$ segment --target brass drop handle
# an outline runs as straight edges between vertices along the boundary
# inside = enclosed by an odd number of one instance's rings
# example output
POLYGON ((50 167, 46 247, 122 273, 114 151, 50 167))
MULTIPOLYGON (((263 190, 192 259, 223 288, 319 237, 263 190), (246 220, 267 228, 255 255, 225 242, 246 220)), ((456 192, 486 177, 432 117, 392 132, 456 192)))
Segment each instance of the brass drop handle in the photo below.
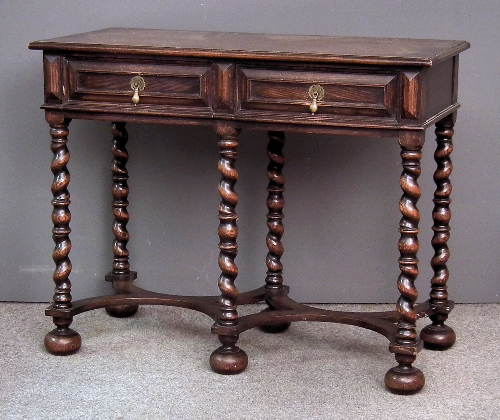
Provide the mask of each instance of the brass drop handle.
POLYGON ((135 106, 138 104, 140 100, 139 93, 145 89, 145 82, 143 78, 139 76, 133 76, 131 80, 131 87, 134 92, 132 98, 132 104, 133 102, 135 106))
POLYGON ((309 98, 313 101, 312 102, 309 106, 309 110, 313 116, 318 110, 318 101, 322 100, 324 97, 324 90, 322 86, 318 85, 312 85, 309 89, 308 94, 309 98))

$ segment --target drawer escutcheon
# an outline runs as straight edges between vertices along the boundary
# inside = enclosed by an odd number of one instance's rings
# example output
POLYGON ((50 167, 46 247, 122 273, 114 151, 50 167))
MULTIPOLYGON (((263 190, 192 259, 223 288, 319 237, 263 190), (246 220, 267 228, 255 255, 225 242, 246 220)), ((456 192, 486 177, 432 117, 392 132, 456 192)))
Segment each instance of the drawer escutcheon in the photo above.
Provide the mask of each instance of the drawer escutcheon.
POLYGON ((144 79, 140 76, 133 76, 131 80, 131 88, 133 89, 134 93, 132 97, 132 102, 136 105, 140 102, 139 92, 144 90, 146 85, 144 79))
POLYGON ((309 89, 308 94, 309 98, 313 101, 312 102, 309 107, 309 111, 310 110, 312 115, 313 115, 317 112, 318 108, 318 103, 316 103, 324 98, 324 90, 322 86, 318 85, 312 85, 309 89))

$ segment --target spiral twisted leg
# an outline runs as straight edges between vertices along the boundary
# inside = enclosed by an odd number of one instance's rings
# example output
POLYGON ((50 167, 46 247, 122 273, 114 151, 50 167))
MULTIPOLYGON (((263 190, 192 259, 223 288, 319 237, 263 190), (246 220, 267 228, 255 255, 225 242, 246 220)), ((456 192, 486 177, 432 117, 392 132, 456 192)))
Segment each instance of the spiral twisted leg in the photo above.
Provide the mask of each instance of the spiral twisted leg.
POLYGON ((413 307, 417 297, 417 292, 414 282, 418 274, 418 264, 417 253, 419 248, 418 235, 418 225, 420 218, 417 202, 421 194, 417 180, 421 172, 420 161, 422 154, 420 150, 410 150, 403 146, 401 153, 403 168, 400 183, 403 193, 399 205, 402 216, 399 229, 401 235, 398 246, 400 252, 399 267, 401 272, 397 282, 400 295, 397 305, 397 310, 400 316, 395 341, 391 343, 390 350, 395 353, 395 357, 399 365, 389 370, 385 377, 386 386, 393 392, 406 394, 417 392, 423 387, 425 381, 422 371, 412 366, 418 351, 418 340, 416 332, 416 325, 417 315, 413 307))
POLYGON ((433 225, 434 234, 431 242, 435 253, 431 261, 434 274, 431 280, 430 305, 435 313, 429 317, 433 323, 422 329, 420 336, 426 348, 440 350, 450 348, 456 340, 456 336, 452 328, 444 324, 448 317, 450 306, 446 284, 449 277, 447 263, 450 253, 447 245, 450 235, 449 222, 451 218, 450 205, 451 201, 450 196, 452 188, 449 178, 452 171, 452 163, 450 157, 453 148, 452 139, 454 132, 454 116, 451 115, 436 123, 436 136, 437 146, 434 156, 437 166, 433 177, 437 187, 434 194, 433 225))
MULTIPOLYGON (((113 226, 113 232, 115 237, 113 245, 113 251, 114 257, 112 267, 112 272, 108 275, 108 279, 127 279, 132 281, 136 278, 136 273, 130 271, 129 254, 127 247, 129 236, 126 226, 129 220, 129 215, 127 210, 129 189, 128 186, 128 172, 126 168, 126 164, 128 160, 128 153, 125 146, 128 140, 128 134, 125 127, 125 123, 116 122, 111 124, 111 130, 113 138, 112 150, 113 156, 111 168, 113 184, 112 188, 113 204, 112 202, 114 219, 113 226)), ((105 308, 106 312, 110 315, 116 317, 127 317, 136 313, 138 309, 138 305, 121 305, 117 306, 109 306, 105 308)))
MULTIPOLYGON (((283 132, 268 132, 269 140, 267 151, 270 161, 267 170, 269 180, 267 205, 268 209, 267 220, 267 225, 269 230, 266 239, 266 243, 269 251, 266 258, 267 271, 265 281, 267 291, 283 290, 283 266, 281 259, 284 249, 281 241, 284 231, 284 227, 282 221, 284 216, 282 212, 285 202, 283 195, 285 181, 282 171, 285 161, 282 151, 285 143, 285 136, 283 132)), ((262 331, 273 333, 282 332, 288 329, 291 323, 284 323, 283 324, 265 325, 261 327, 262 331)), ((275 310, 268 300, 267 302, 269 306, 268 310, 275 310)))
MULTIPOLYGON (((238 315, 236 307, 236 300, 238 296, 238 291, 234 283, 238 273, 238 269, 234 261, 237 254, 238 245, 236 241, 238 233, 237 222, 237 217, 235 209, 238 202, 234 187, 239 175, 233 165, 237 158, 237 150, 239 130, 229 124, 219 123, 214 127, 219 139, 220 158, 218 164, 218 169, 222 176, 218 189, 222 200, 219 206, 219 225, 218 232, 220 241, 219 246, 220 252, 218 261, 221 272, 218 283, 221 294, 219 301, 220 312, 217 324, 221 326, 234 326, 238 324, 238 315)), ((210 365, 214 371, 224 374, 234 374, 243 371, 248 363, 248 358, 245 352, 236 346, 239 335, 219 335, 219 339, 222 345, 211 354, 210 365)))
MULTIPOLYGON (((53 276, 55 287, 52 308, 57 309, 63 309, 72 308, 71 283, 69 277, 72 267, 69 255, 71 248, 71 242, 69 236, 71 230, 69 226, 71 215, 69 208, 70 202, 70 195, 67 187, 70 181, 70 176, 67 166, 70 156, 67 146, 68 127, 71 120, 65 119, 61 114, 47 113, 46 118, 50 126, 50 134, 52 138, 51 145, 53 156, 51 163, 51 170, 54 176, 51 188, 53 196, 52 203, 53 207, 52 216, 53 228, 52 232, 55 245, 52 257, 56 266, 53 276)), ((47 350, 53 354, 60 355, 65 355, 77 352, 81 345, 81 336, 69 327, 72 322, 72 318, 62 318, 54 317, 53 322, 57 327, 46 335, 44 343, 47 350)))
POLYGON ((282 212, 285 203, 283 195, 285 181, 282 172, 285 161, 282 151, 285 141, 284 132, 269 132, 268 134, 270 139, 267 150, 270 161, 267 169, 269 181, 267 205, 268 209, 267 220, 267 224, 269 231, 266 238, 266 243, 269 251, 266 260, 267 269, 266 284, 266 289, 283 289, 283 266, 280 260, 284 250, 281 241, 284 231, 284 227, 282 221, 284 216, 282 212))
POLYGON ((113 269, 113 274, 130 274, 129 253, 127 249, 127 244, 129 240, 129 234, 126 228, 129 219, 129 215, 127 210, 128 202, 128 172, 126 168, 126 164, 128 160, 128 153, 125 146, 128 139, 128 135, 125 127, 125 123, 112 123, 111 128, 113 136, 113 143, 112 148, 113 158, 111 167, 113 183, 112 189, 113 203, 113 213, 114 217, 113 230, 115 238, 113 245, 114 260, 112 265, 113 269))

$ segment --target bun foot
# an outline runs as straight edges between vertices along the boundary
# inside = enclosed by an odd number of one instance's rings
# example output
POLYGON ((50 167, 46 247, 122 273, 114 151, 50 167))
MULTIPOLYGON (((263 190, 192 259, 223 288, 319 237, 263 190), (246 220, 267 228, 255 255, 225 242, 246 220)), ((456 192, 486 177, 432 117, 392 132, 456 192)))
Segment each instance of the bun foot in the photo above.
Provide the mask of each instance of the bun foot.
POLYGON ((119 318, 123 318, 132 316, 138 311, 139 305, 118 305, 114 306, 109 306, 105 307, 105 312, 106 310, 107 314, 113 317, 119 318))
POLYGON ((275 324, 263 325, 259 327, 260 330, 267 333, 281 333, 285 331, 291 326, 291 322, 285 322, 287 323, 275 324))
POLYGON ((407 395, 416 393, 422 389, 425 383, 425 378, 422 372, 418 369, 412 366, 400 365, 389 370, 385 376, 385 385, 392 393, 407 395))
MULTIPOLYGON (((291 326, 291 322, 282 322, 284 323, 262 325, 258 328, 262 331, 268 333, 280 333, 285 331, 291 326)), ((268 313, 276 310, 270 306, 262 311, 264 313, 268 313)))
POLYGON ((47 334, 44 340, 45 347, 51 354, 56 355, 70 355, 76 353, 80 349, 81 345, 81 336, 75 331, 69 328, 56 328, 47 334))
POLYGON ((243 350, 236 346, 229 348, 221 346, 210 355, 210 365, 213 371, 220 374, 237 374, 245 370, 248 364, 248 356, 243 350))
POLYGON ((444 324, 430 324, 421 330, 420 337, 424 343, 424 348, 432 350, 444 350, 448 349, 452 347, 456 340, 456 334, 452 328, 444 324))

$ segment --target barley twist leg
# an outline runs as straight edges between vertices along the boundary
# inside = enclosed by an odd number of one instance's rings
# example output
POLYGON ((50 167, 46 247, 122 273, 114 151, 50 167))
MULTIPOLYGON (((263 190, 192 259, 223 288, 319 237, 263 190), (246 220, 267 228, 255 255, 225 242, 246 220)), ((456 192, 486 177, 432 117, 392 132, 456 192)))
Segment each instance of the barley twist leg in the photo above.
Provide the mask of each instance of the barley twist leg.
MULTIPOLYGON (((267 219, 268 233, 266 239, 266 243, 269 250, 266 259, 267 270, 265 282, 268 293, 275 291, 283 290, 283 265, 281 260, 284 250, 281 240, 284 232, 283 220, 284 216, 282 211, 285 205, 285 201, 283 196, 285 179, 282 173, 282 169, 285 163, 285 159, 282 152, 285 142, 285 136, 283 132, 276 132, 268 131, 269 141, 267 151, 269 159, 269 164, 267 170, 269 182, 267 187, 268 193, 267 206, 268 210, 267 219)), ((264 332, 275 333, 286 331, 292 323, 288 323, 264 325, 260 327, 264 332)), ((266 301, 271 312, 274 308, 268 299, 266 301)))
MULTIPOLYGON (((136 273, 130 271, 129 252, 126 247, 130 237, 126 227, 129 220, 129 215, 127 209, 129 203, 128 198, 129 191, 128 182, 129 176, 126 167, 128 160, 128 152, 126 148, 126 144, 128 140, 128 134, 125 127, 125 123, 119 122, 111 123, 111 131, 113 136, 112 151, 113 157, 111 167, 113 184, 112 188, 113 204, 112 202, 114 219, 113 226, 114 241, 113 246, 113 251, 114 257, 112 265, 112 271, 107 277, 108 280, 118 279, 132 281, 136 278, 136 273)), ((134 315, 138 309, 138 305, 117 305, 104 308, 109 315, 120 318, 134 315)))
POLYGON ((418 263, 417 254, 419 247, 418 237, 420 216, 417 206, 417 202, 421 194, 420 188, 417 181, 421 171, 420 165, 421 153, 420 149, 412 150, 402 146, 401 154, 403 167, 400 183, 403 193, 400 202, 400 210, 402 214, 399 230, 401 235, 398 246, 400 252, 399 267, 401 272, 398 279, 398 288, 400 295, 397 305, 397 310, 400 316, 395 342, 391 343, 390 349, 394 354, 399 365, 389 370, 385 377, 385 384, 393 393, 408 394, 418 392, 424 385, 425 381, 423 373, 411 364, 415 361, 418 350, 418 340, 416 330, 417 315, 413 307, 417 297, 417 291, 414 284, 418 274, 418 263))
MULTIPOLYGON (((218 283, 221 294, 219 300, 220 313, 217 324, 226 327, 236 326, 238 322, 238 315, 236 307, 236 300, 238 296, 238 291, 234 283, 239 271, 234 261, 237 254, 238 246, 236 241, 238 233, 236 207, 238 200, 234 187, 239 175, 234 167, 237 156, 238 135, 239 131, 229 124, 217 123, 215 130, 219 138, 220 157, 218 167, 221 177, 218 190, 222 200, 219 206, 219 226, 218 231, 220 242, 219 265, 221 272, 218 283)), ((245 352, 236 346, 239 335, 219 335, 219 340, 222 345, 210 355, 210 365, 213 370, 222 374, 235 374, 244 370, 248 363, 248 358, 245 352)))
POLYGON ((447 262, 450 255, 447 243, 450 236, 450 229, 449 222, 451 218, 450 205, 451 201, 450 197, 452 189, 449 177, 452 171, 452 163, 450 157, 453 147, 452 139, 454 132, 454 115, 451 115, 436 123, 436 136, 437 146, 434 156, 437 166, 433 177, 437 187, 434 194, 433 225, 434 234, 431 242, 435 253, 431 261, 434 274, 431 280, 431 290, 429 302, 434 313, 430 318, 433 323, 422 329, 420 337, 424 342, 424 346, 429 349, 442 350, 448 349, 455 343, 456 335, 452 328, 444 324, 451 309, 446 285, 449 277, 447 262))
MULTIPOLYGON (((69 278, 72 268, 69 253, 71 249, 71 241, 69 237, 71 230, 69 226, 71 218, 69 207, 70 203, 70 194, 68 190, 70 176, 67 166, 70 156, 67 146, 70 119, 65 119, 62 115, 48 112, 45 117, 50 126, 50 134, 52 138, 51 145, 53 156, 50 167, 54 177, 51 188, 53 196, 52 203, 53 207, 52 216, 53 228, 52 235, 55 246, 52 257, 56 266, 53 276, 55 287, 52 306, 53 309, 67 309, 72 307, 71 282, 69 278)), ((46 349, 51 353, 57 355, 67 355, 77 352, 81 346, 81 336, 69 327, 72 322, 72 317, 52 317, 56 328, 47 334, 44 341, 46 349)))

